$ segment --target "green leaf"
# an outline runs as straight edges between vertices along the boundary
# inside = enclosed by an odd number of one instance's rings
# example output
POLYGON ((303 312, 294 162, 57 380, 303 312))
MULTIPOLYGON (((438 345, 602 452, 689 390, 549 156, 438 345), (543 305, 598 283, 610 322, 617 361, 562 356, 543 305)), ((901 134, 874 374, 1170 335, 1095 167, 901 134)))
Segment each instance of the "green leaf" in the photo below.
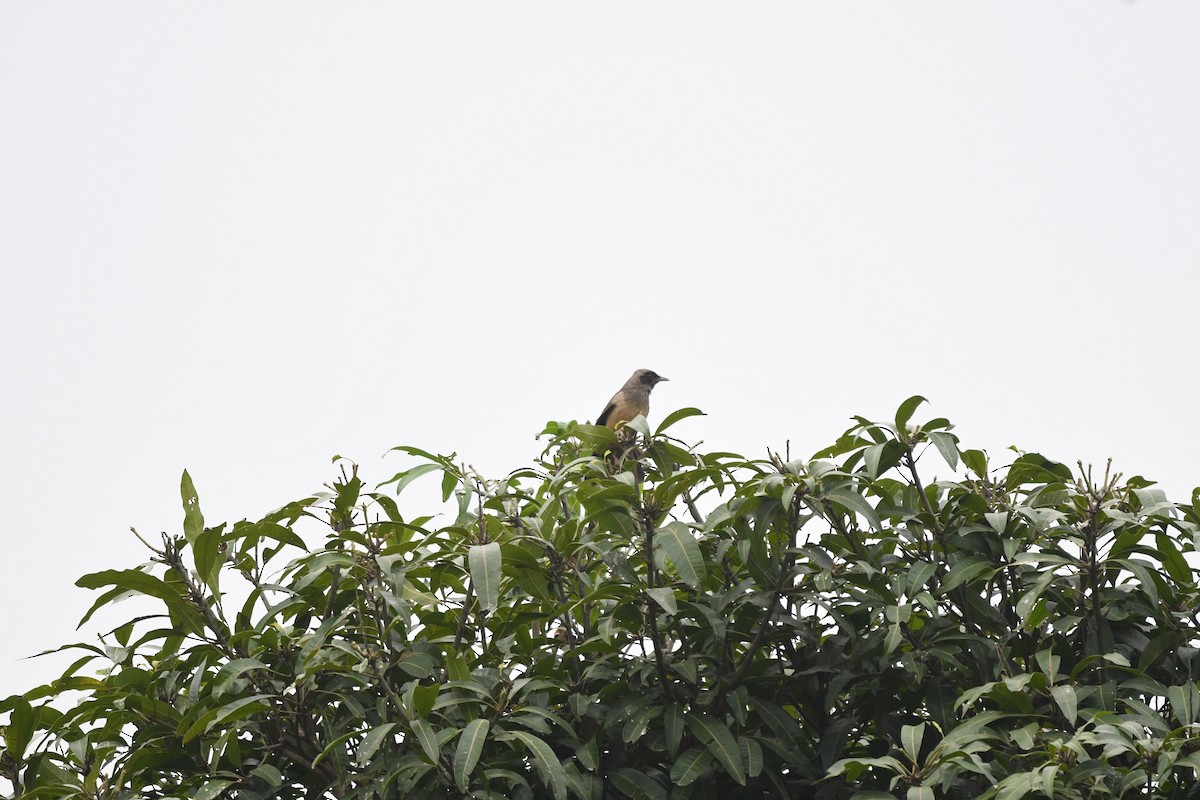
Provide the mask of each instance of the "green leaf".
POLYGON ((637 432, 647 439, 651 438, 651 432, 649 428, 647 418, 640 414, 625 423, 624 427, 637 432))
POLYGON ((684 712, 678 703, 667 707, 664 716, 664 732, 666 740, 668 754, 673 758, 675 758, 682 740, 684 725, 684 712))
POLYGON ((533 755, 535 764, 544 780, 549 786, 555 800, 566 800, 566 781, 562 766, 554 752, 545 741, 534 735, 523 731, 513 731, 508 735, 521 741, 530 751, 533 755))
POLYGON ((396 483, 394 491, 397 496, 411 483, 423 475, 443 469, 442 465, 435 463, 427 463, 425 464, 420 464, 407 470, 399 472, 390 479, 379 484, 379 489, 391 483, 396 483))
POLYGON ((706 748, 692 747, 679 757, 672 766, 670 774, 672 784, 678 786, 685 786, 691 783, 705 773, 712 761, 712 757, 706 748))
POLYGON ((739 737, 738 742, 746 768, 748 777, 757 777, 761 772, 763 765, 763 751, 761 746, 756 739, 747 737, 739 737))
POLYGON ((0 728, 4 735, 4 750, 19 763, 33 736, 35 728, 35 713, 30 703, 24 697, 16 696, 13 700, 11 717, 8 726, 0 728))
POLYGON ((460 736, 453 764, 455 780, 459 791, 465 792, 470 782, 470 776, 478 761, 484 745, 490 725, 489 721, 485 719, 476 719, 468 724, 463 730, 460 736))
POLYGON ((878 513, 863 496, 846 487, 836 487, 823 492, 825 497, 853 512, 864 516, 868 521, 872 529, 877 530, 882 529, 882 523, 878 513))
POLYGON ((961 452, 961 456, 963 461, 971 472, 981 478, 986 477, 988 470, 988 464, 986 455, 983 451, 974 449, 969 449, 961 452))
POLYGON ((193 546, 194 561, 196 573, 208 588, 216 594, 219 588, 219 578, 222 565, 221 549, 223 525, 217 527, 203 530, 194 541, 193 546))
POLYGON ((500 543, 490 542, 486 544, 470 546, 468 554, 468 565, 477 596, 483 609, 490 612, 496 608, 498 603, 503 558, 500 543))
POLYGON ((221 667, 213 677, 211 684, 213 696, 218 697, 228 691, 235 680, 247 671, 254 669, 268 669, 264 663, 254 658, 241 658, 232 660, 221 667))
POLYGON ((1192 571, 1183 555, 1178 548, 1173 540, 1164 532, 1157 532, 1156 541, 1158 553, 1168 574, 1176 582, 1184 584, 1190 584, 1194 581, 1192 571))
POLYGON ((181 495, 185 514, 183 525, 185 537, 189 544, 195 546, 196 541, 204 529, 204 519, 200 510, 198 496, 192 480, 188 472, 184 469, 181 481, 181 495))
POLYGON ((701 410, 691 407, 682 408, 670 413, 659 425, 655 435, 660 435, 675 423, 689 417, 701 415, 706 415, 701 410))
POLYGON ((914 395, 903 402, 898 409, 895 416, 895 422, 898 434, 905 431, 908 423, 916 409, 923 403, 928 402, 925 398, 918 395, 914 395))
POLYGON ((200 623, 199 613, 182 597, 182 587, 176 588, 160 579, 138 570, 106 570, 83 576, 76 581, 76 585, 82 588, 95 589, 111 585, 124 592, 138 593, 157 598, 164 601, 171 610, 195 622, 200 623))
POLYGON ((191 796, 196 800, 214 800, 222 795, 228 787, 238 782, 230 779, 210 779, 205 782, 204 785, 191 796))
POLYGON ((740 785, 745 785, 746 781, 745 767, 736 739, 728 727, 722 722, 706 714, 695 714, 687 716, 687 723, 690 730, 708 749, 734 781, 740 785))
POLYGON ((908 572, 907 581, 908 586, 906 594, 910 597, 915 597, 926 584, 936 571, 936 565, 931 562, 922 560, 918 560, 911 567, 908 572))
POLYGON ((957 437, 950 433, 946 432, 929 432, 927 435, 952 470, 957 470, 959 461, 959 453, 957 447, 957 437))
POLYGON ((663 800, 667 797, 666 790, 642 771, 627 767, 621 767, 611 772, 609 778, 614 788, 633 800, 663 800))
POLYGON ((925 728, 925 723, 920 723, 916 725, 904 725, 901 729, 901 744, 905 753, 913 763, 920 763, 921 746, 924 738, 925 728))
POLYGON ((390 722, 375 727, 368 731, 359 744, 356 754, 356 761, 361 766, 366 767, 398 723, 390 722))
POLYGON ((657 587, 646 590, 648 595, 661 607, 670 615, 675 615, 679 612, 675 596, 674 591, 668 587, 657 587))
POLYGON ((971 582, 985 575, 989 577, 997 572, 999 568, 982 556, 969 556, 962 559, 953 565, 942 582, 940 589, 941 593, 946 593, 963 584, 971 582))
POLYGON ((1055 701, 1071 726, 1075 724, 1078 714, 1078 702, 1075 688, 1069 685, 1058 685, 1050 687, 1050 691, 1055 701))
POLYGON ((689 586, 697 587, 705 570, 704 562, 698 543, 687 525, 677 520, 655 531, 655 540, 670 562, 676 574, 689 586))
POLYGON ((417 685, 413 686, 412 693, 413 698, 412 709, 413 713, 422 718, 426 717, 430 714, 441 689, 441 684, 436 683, 431 685, 417 685))
POLYGON ((423 719, 418 719, 411 720, 410 727, 419 745, 431 763, 436 765, 439 761, 440 749, 432 727, 423 719))

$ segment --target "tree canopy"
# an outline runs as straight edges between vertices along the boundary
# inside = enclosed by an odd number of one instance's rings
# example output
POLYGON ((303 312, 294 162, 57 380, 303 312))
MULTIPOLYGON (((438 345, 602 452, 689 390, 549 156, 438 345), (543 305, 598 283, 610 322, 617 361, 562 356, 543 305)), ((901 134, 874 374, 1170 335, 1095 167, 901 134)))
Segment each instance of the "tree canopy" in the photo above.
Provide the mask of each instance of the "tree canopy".
POLYGON ((689 446, 667 432, 696 409, 677 410, 652 431, 641 417, 627 427, 636 437, 574 422, 549 424, 541 458, 501 480, 486 479, 449 456, 400 446, 407 468, 369 491, 352 462, 340 461, 329 487, 256 520, 208 526, 190 475, 182 475, 183 532, 154 541, 149 565, 86 574, 77 585, 100 592, 86 616, 132 594, 150 599, 153 612, 121 623, 98 641, 65 646, 81 655, 60 677, 0 703, 0 796, 35 798, 580 798, 904 798, 1200 798, 1200 606, 1192 564, 1200 523, 1200 497, 1173 503, 1151 482, 1017 451, 999 463, 980 450, 963 448, 947 419, 912 421, 922 399, 914 396, 886 423, 861 418, 832 445, 807 459, 771 452, 762 460, 689 446), (396 496, 430 473, 439 476, 446 514, 405 515, 396 496))

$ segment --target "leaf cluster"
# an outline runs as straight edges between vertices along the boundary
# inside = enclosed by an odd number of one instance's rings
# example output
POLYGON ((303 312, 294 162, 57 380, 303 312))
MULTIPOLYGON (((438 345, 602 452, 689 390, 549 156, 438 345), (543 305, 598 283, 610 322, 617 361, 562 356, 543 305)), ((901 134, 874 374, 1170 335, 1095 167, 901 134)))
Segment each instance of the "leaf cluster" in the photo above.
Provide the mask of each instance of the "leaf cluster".
POLYGON ((131 594, 150 599, 156 610, 123 623, 94 643, 67 645, 82 655, 60 677, 0 703, 0 795, 32 798, 580 798, 846 798, 1197 797, 1200 741, 1200 600, 1189 555, 1197 550, 1200 502, 1172 503, 1147 480, 1067 467, 1030 452, 998 466, 982 451, 962 448, 948 421, 911 422, 922 398, 911 398, 888 423, 863 419, 811 460, 698 452, 665 432, 696 409, 676 411, 654 432, 639 417, 626 435, 575 422, 550 424, 546 449, 536 463, 501 480, 486 480, 449 456, 397 447, 416 462, 370 492, 346 461, 328 488, 254 521, 206 527, 193 481, 183 473, 183 534, 163 537, 145 568, 104 570, 81 578, 78 585, 100 592, 86 616, 131 594), (395 496, 429 473, 439 475, 446 515, 406 517, 395 496))

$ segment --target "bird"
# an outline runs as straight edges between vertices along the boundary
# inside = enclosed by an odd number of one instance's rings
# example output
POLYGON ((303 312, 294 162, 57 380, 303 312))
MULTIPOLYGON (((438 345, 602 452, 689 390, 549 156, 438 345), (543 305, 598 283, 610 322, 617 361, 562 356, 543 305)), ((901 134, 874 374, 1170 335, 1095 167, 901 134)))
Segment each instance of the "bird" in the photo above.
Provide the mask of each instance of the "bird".
POLYGON ((614 395, 598 418, 596 424, 607 427, 615 431, 638 415, 647 415, 649 411, 649 395, 656 384, 669 380, 648 369, 638 369, 614 395))

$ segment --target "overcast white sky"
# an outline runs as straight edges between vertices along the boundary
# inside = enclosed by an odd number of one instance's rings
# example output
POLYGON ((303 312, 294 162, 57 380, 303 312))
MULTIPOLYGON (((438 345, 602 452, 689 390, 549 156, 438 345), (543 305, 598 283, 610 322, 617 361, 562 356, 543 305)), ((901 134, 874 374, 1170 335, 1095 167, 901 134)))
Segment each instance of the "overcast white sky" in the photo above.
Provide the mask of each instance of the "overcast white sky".
POLYGON ((72 585, 81 573, 134 566, 147 556, 130 533, 180 530, 179 473, 191 471, 208 522, 254 518, 328 481, 334 453, 357 459, 370 483, 388 478, 401 464, 380 454, 399 443, 452 452, 497 476, 523 465, 539 449, 534 437, 548 419, 593 418, 634 367, 650 367, 672 379, 655 391, 652 418, 689 404, 709 412, 676 428, 685 438, 758 456, 790 439, 796 455, 830 444, 856 413, 884 419, 906 395, 924 393, 970 446, 1000 451, 1012 443, 1071 463, 1115 458, 1119 470, 1155 477, 1179 500, 1198 483, 1196 418, 1200 200, 1200 3, 1079 0, 1074 2, 490 3, 5 3, 0 6, 0 386, 0 697, 48 678, 61 664, 18 658, 70 640, 93 595, 72 585))

